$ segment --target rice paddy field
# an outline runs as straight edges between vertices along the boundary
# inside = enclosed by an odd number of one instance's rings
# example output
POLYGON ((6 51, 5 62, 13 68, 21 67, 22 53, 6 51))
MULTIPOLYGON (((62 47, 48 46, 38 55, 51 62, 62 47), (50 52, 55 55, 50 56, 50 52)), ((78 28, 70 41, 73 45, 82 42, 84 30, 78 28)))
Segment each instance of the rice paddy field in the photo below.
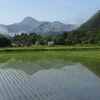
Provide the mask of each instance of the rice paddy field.
POLYGON ((32 48, 34 47, 20 48, 22 47, 16 48, 0 48, 0 96, 0 100, 99 100, 100 98, 100 51, 99 46, 95 47, 95 48, 91 46, 92 47, 70 47, 66 48, 62 47, 38 47, 32 48))

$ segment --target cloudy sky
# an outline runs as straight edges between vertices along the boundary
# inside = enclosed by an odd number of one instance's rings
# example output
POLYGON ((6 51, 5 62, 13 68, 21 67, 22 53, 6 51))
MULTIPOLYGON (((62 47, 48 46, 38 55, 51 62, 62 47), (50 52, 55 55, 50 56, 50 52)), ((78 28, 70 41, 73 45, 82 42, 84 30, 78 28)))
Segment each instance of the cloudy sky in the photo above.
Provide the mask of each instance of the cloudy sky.
POLYGON ((0 0, 0 24, 13 24, 13 23, 22 21, 25 17, 30 16, 39 21, 52 21, 50 22, 56 21, 60 21, 67 24, 80 24, 84 22, 100 9, 100 0, 0 0))

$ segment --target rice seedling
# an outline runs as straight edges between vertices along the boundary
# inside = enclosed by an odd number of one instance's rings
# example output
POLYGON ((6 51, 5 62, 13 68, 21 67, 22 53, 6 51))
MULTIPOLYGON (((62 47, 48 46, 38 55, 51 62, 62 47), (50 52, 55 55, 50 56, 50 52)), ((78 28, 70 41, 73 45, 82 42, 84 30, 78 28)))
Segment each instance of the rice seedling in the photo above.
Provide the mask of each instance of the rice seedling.
POLYGON ((12 99, 19 100, 53 100, 57 99, 58 100, 67 100, 65 99, 72 100, 77 100, 79 99, 84 100, 84 99, 88 100, 92 100, 96 99, 99 100, 100 98, 99 94, 100 92, 99 87, 100 89, 100 78, 98 77, 100 74, 100 69, 99 71, 100 65, 100 51, 69 51, 51 52, 45 51, 47 52, 34 52, 14 53, 4 53, 0 54, 0 59, 3 58, 1 61, 0 66, 0 74, 1 78, 0 85, 1 83, 0 94, 2 100, 6 100, 8 97, 8 100, 12 99), (82 65, 79 63, 71 63, 68 61, 76 62, 80 62, 84 65, 82 65), (89 71, 90 68, 93 72, 89 71), (98 73, 98 76, 94 75, 98 73), (8 61, 6 63, 6 60, 10 60, 8 61), (82 66, 85 65, 86 67, 82 66), (15 59, 10 59, 13 58, 15 59))

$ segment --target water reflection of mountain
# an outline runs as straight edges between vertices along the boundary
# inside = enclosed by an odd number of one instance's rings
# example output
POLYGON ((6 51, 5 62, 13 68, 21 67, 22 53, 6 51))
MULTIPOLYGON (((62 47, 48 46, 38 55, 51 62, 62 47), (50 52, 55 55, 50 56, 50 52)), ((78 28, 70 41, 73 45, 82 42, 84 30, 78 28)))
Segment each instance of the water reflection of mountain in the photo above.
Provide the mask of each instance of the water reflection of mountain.
POLYGON ((10 59, 10 60, 5 63, 1 63, 0 65, 2 65, 0 67, 1 69, 12 68, 19 70, 21 70, 30 75, 32 75, 40 70, 45 69, 49 69, 54 68, 58 69, 63 67, 67 65, 72 65, 72 63, 68 62, 63 61, 65 60, 57 59, 48 60, 44 59, 38 59, 38 60, 34 62, 30 62, 30 61, 25 62, 21 60, 10 59))
MULTIPOLYGON (((16 67, 17 66, 23 65, 23 67, 27 65, 30 65, 26 67, 30 68, 28 67, 32 64, 34 63, 30 62, 32 63, 27 62, 17 61, 17 65, 15 66, 15 61, 11 61, 13 62, 11 68, 9 67, 11 63, 6 62, 8 63, 0 64, 0 65, 2 69, 0 69, 0 78, 1 76, 0 85, 0 100, 99 100, 100 98, 100 78, 95 75, 85 67, 78 63, 76 64, 70 64, 64 65, 67 64, 62 61, 63 60, 56 60, 55 62, 51 61, 52 63, 51 65, 53 66, 53 64, 57 66, 57 61, 58 61, 59 66, 63 65, 63 67, 58 69, 53 68, 49 69, 43 69, 39 70, 35 73, 33 75, 29 75, 21 69, 16 69, 16 67), (7 66, 4 68, 2 67, 7 66), (13 65, 15 68, 12 67, 13 65)), ((37 66, 41 67, 42 68, 40 65, 38 65, 40 62, 44 62, 44 60, 38 61, 37 62, 37 66)), ((41 65, 45 66, 45 65, 50 63, 49 61, 44 64, 44 63, 41 65)), ((48 66, 50 66, 49 64, 48 66)))

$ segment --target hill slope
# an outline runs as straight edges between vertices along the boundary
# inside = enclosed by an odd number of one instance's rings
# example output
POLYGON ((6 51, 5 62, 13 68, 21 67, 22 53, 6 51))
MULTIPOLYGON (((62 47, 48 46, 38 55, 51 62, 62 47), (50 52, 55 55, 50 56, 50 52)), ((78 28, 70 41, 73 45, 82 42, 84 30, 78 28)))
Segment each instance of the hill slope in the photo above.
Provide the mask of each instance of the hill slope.
POLYGON ((65 31, 69 31, 77 28, 76 27, 75 25, 71 25, 71 24, 66 25, 58 21, 53 21, 55 22, 50 23, 52 22, 46 22, 40 25, 34 29, 32 31, 36 33, 41 35, 42 36, 48 36, 48 35, 52 37, 54 37, 59 34, 61 34, 65 31))
POLYGON ((100 46, 100 9, 98 12, 94 14, 91 18, 79 27, 78 30, 80 30, 84 32, 84 37, 81 37, 84 39, 82 40, 86 42, 84 43, 95 44, 99 44, 100 46))
POLYGON ((96 30, 100 29, 100 9, 97 13, 92 16, 89 20, 82 24, 79 28, 79 30, 89 31, 92 30, 90 31, 95 30, 96 30))
POLYGON ((40 22, 30 17, 27 17, 19 23, 15 23, 10 25, 0 25, 0 27, 1 27, 7 30, 10 35, 14 35, 15 33, 19 33, 23 31, 29 32, 30 31, 34 28, 41 24, 40 22))
POLYGON ((42 35, 43 36, 48 35, 48 34, 53 36, 53 35, 61 33, 59 34, 63 33, 62 32, 71 30, 75 28, 77 28, 73 25, 66 25, 60 22, 56 21, 52 23, 51 22, 43 21, 39 21, 31 17, 26 17, 25 19, 18 23, 15 23, 10 25, 6 25, 0 24, 0 28, 2 28, 8 32, 9 34, 9 35, 13 36, 14 34, 18 34, 22 32, 34 32, 42 35))

